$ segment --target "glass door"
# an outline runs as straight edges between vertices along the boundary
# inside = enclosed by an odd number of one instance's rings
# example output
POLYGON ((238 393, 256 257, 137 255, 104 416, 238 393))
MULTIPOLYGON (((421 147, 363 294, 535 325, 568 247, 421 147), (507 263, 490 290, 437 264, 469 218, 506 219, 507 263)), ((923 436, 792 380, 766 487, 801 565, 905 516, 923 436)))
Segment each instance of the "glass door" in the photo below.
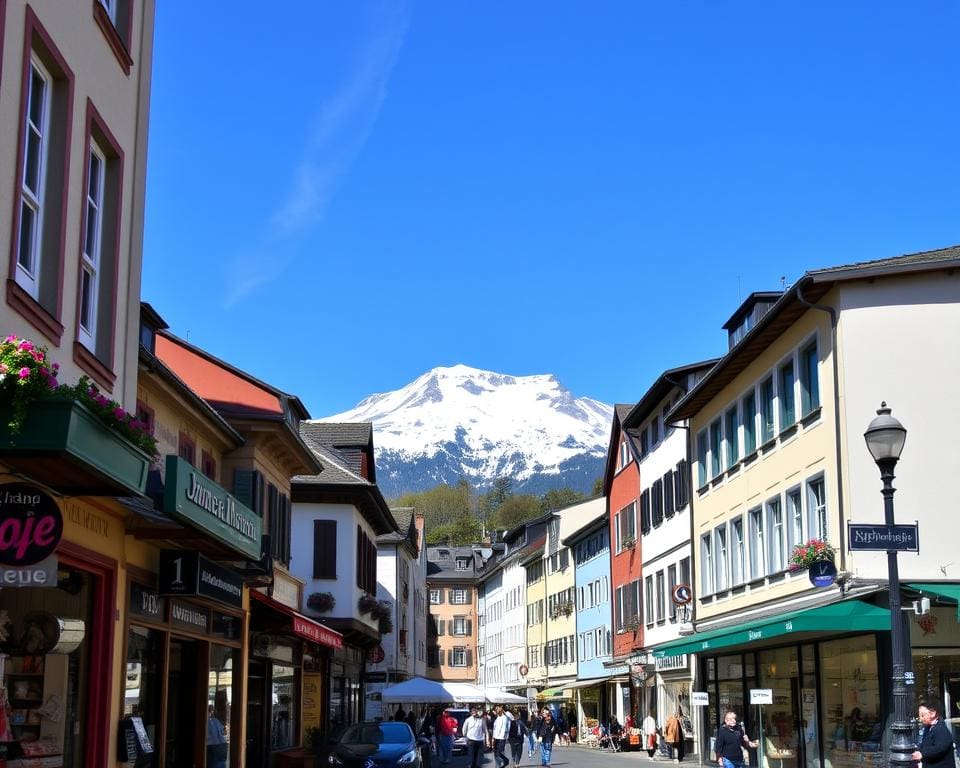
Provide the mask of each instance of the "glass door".
POLYGON ((167 679, 167 711, 164 749, 165 753, 165 768, 195 768, 195 746, 198 742, 197 723, 198 642, 171 638, 167 679))
POLYGON ((760 750, 762 757, 762 768, 798 768, 802 742, 800 727, 801 718, 799 709, 800 691, 798 649, 794 646, 758 652, 757 657, 760 688, 772 689, 773 703, 760 708, 759 725, 762 729, 762 738, 758 727, 751 737, 761 739, 760 750))
POLYGON ((207 687, 206 768, 225 768, 229 764, 230 746, 231 739, 233 670, 238 661, 239 652, 235 649, 211 644, 208 674, 207 687))

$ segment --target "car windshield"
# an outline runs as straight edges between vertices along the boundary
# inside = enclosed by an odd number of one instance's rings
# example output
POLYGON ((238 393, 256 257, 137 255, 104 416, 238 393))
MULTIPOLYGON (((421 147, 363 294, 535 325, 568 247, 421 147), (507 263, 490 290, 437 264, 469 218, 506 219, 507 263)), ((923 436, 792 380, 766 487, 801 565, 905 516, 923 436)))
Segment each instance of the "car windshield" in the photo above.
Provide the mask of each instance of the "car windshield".
POLYGON ((344 732, 341 738, 341 744, 401 744, 410 742, 413 738, 411 728, 405 723, 386 722, 377 724, 373 723, 358 724, 351 726, 344 732))

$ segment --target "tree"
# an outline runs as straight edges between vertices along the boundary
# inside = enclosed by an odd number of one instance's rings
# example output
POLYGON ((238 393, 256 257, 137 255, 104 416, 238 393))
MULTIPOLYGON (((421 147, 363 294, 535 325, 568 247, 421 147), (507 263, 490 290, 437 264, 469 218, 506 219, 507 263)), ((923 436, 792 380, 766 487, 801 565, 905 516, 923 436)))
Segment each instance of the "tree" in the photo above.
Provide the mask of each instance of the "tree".
POLYGON ((512 495, 500 505, 491 521, 491 527, 501 530, 511 530, 522 523, 541 515, 541 503, 538 497, 530 495, 512 495))
POLYGON ((461 478, 456 485, 441 484, 429 490, 405 494, 390 505, 413 507, 424 516, 424 525, 427 532, 457 522, 464 514, 472 514, 475 507, 473 490, 467 481, 461 478))
POLYGON ((554 511, 569 506, 586 498, 583 493, 567 487, 552 489, 543 494, 540 500, 541 510, 543 514, 554 511))
POLYGON ((604 484, 604 480, 603 476, 599 476, 601 477, 596 478, 593 484, 592 489, 592 496, 599 496, 603 494, 604 484))
POLYGON ((439 544, 444 544, 452 546, 465 546, 478 543, 481 537, 480 523, 474 515, 467 513, 454 521, 434 528, 427 532, 427 543, 432 545, 439 544))

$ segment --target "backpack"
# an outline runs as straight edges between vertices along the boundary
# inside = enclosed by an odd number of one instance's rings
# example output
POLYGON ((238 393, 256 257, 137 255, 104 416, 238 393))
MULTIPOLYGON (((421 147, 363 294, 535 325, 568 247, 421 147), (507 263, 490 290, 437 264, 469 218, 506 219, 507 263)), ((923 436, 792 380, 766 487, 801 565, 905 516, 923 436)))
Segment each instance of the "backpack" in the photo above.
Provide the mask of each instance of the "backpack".
POLYGON ((510 721, 508 731, 508 741, 517 741, 521 739, 521 737, 518 718, 512 718, 510 721))

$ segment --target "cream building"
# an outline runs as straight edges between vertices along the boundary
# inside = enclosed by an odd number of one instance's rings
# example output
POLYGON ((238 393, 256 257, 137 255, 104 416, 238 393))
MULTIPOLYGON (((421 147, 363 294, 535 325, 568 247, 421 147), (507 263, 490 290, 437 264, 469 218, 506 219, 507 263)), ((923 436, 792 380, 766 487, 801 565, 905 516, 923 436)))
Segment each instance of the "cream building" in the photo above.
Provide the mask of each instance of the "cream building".
MULTIPOLYGON (((924 592, 943 602, 958 590, 952 543, 938 534, 945 529, 944 502, 934 479, 955 474, 960 458, 949 439, 960 427, 956 410, 942 407, 960 368, 956 331, 960 326, 960 249, 955 248, 809 272, 782 294, 753 294, 727 323, 730 350, 669 415, 670 421, 689 419, 692 448, 692 541, 694 552, 695 634, 654 647, 658 658, 698 652, 698 687, 710 694, 704 733, 713 732, 726 708, 741 713, 755 738, 763 727, 761 763, 782 767, 851 765, 879 755, 889 706, 890 616, 887 607, 885 554, 850 551, 847 523, 883 523, 879 473, 862 438, 881 401, 888 401, 909 432, 898 475, 900 522, 919 521, 922 557, 899 555, 900 575, 908 600, 924 592), (790 570, 793 548, 813 539, 824 540, 836 549, 837 581, 814 587, 808 569, 790 570), (773 704, 764 709, 762 724, 745 696, 751 688, 773 689, 773 704)), ((954 644, 956 612, 935 610, 932 618, 911 621, 918 695, 935 694, 959 698, 950 681, 960 670, 960 649, 954 644), (940 621, 944 647, 928 636, 940 621)))

